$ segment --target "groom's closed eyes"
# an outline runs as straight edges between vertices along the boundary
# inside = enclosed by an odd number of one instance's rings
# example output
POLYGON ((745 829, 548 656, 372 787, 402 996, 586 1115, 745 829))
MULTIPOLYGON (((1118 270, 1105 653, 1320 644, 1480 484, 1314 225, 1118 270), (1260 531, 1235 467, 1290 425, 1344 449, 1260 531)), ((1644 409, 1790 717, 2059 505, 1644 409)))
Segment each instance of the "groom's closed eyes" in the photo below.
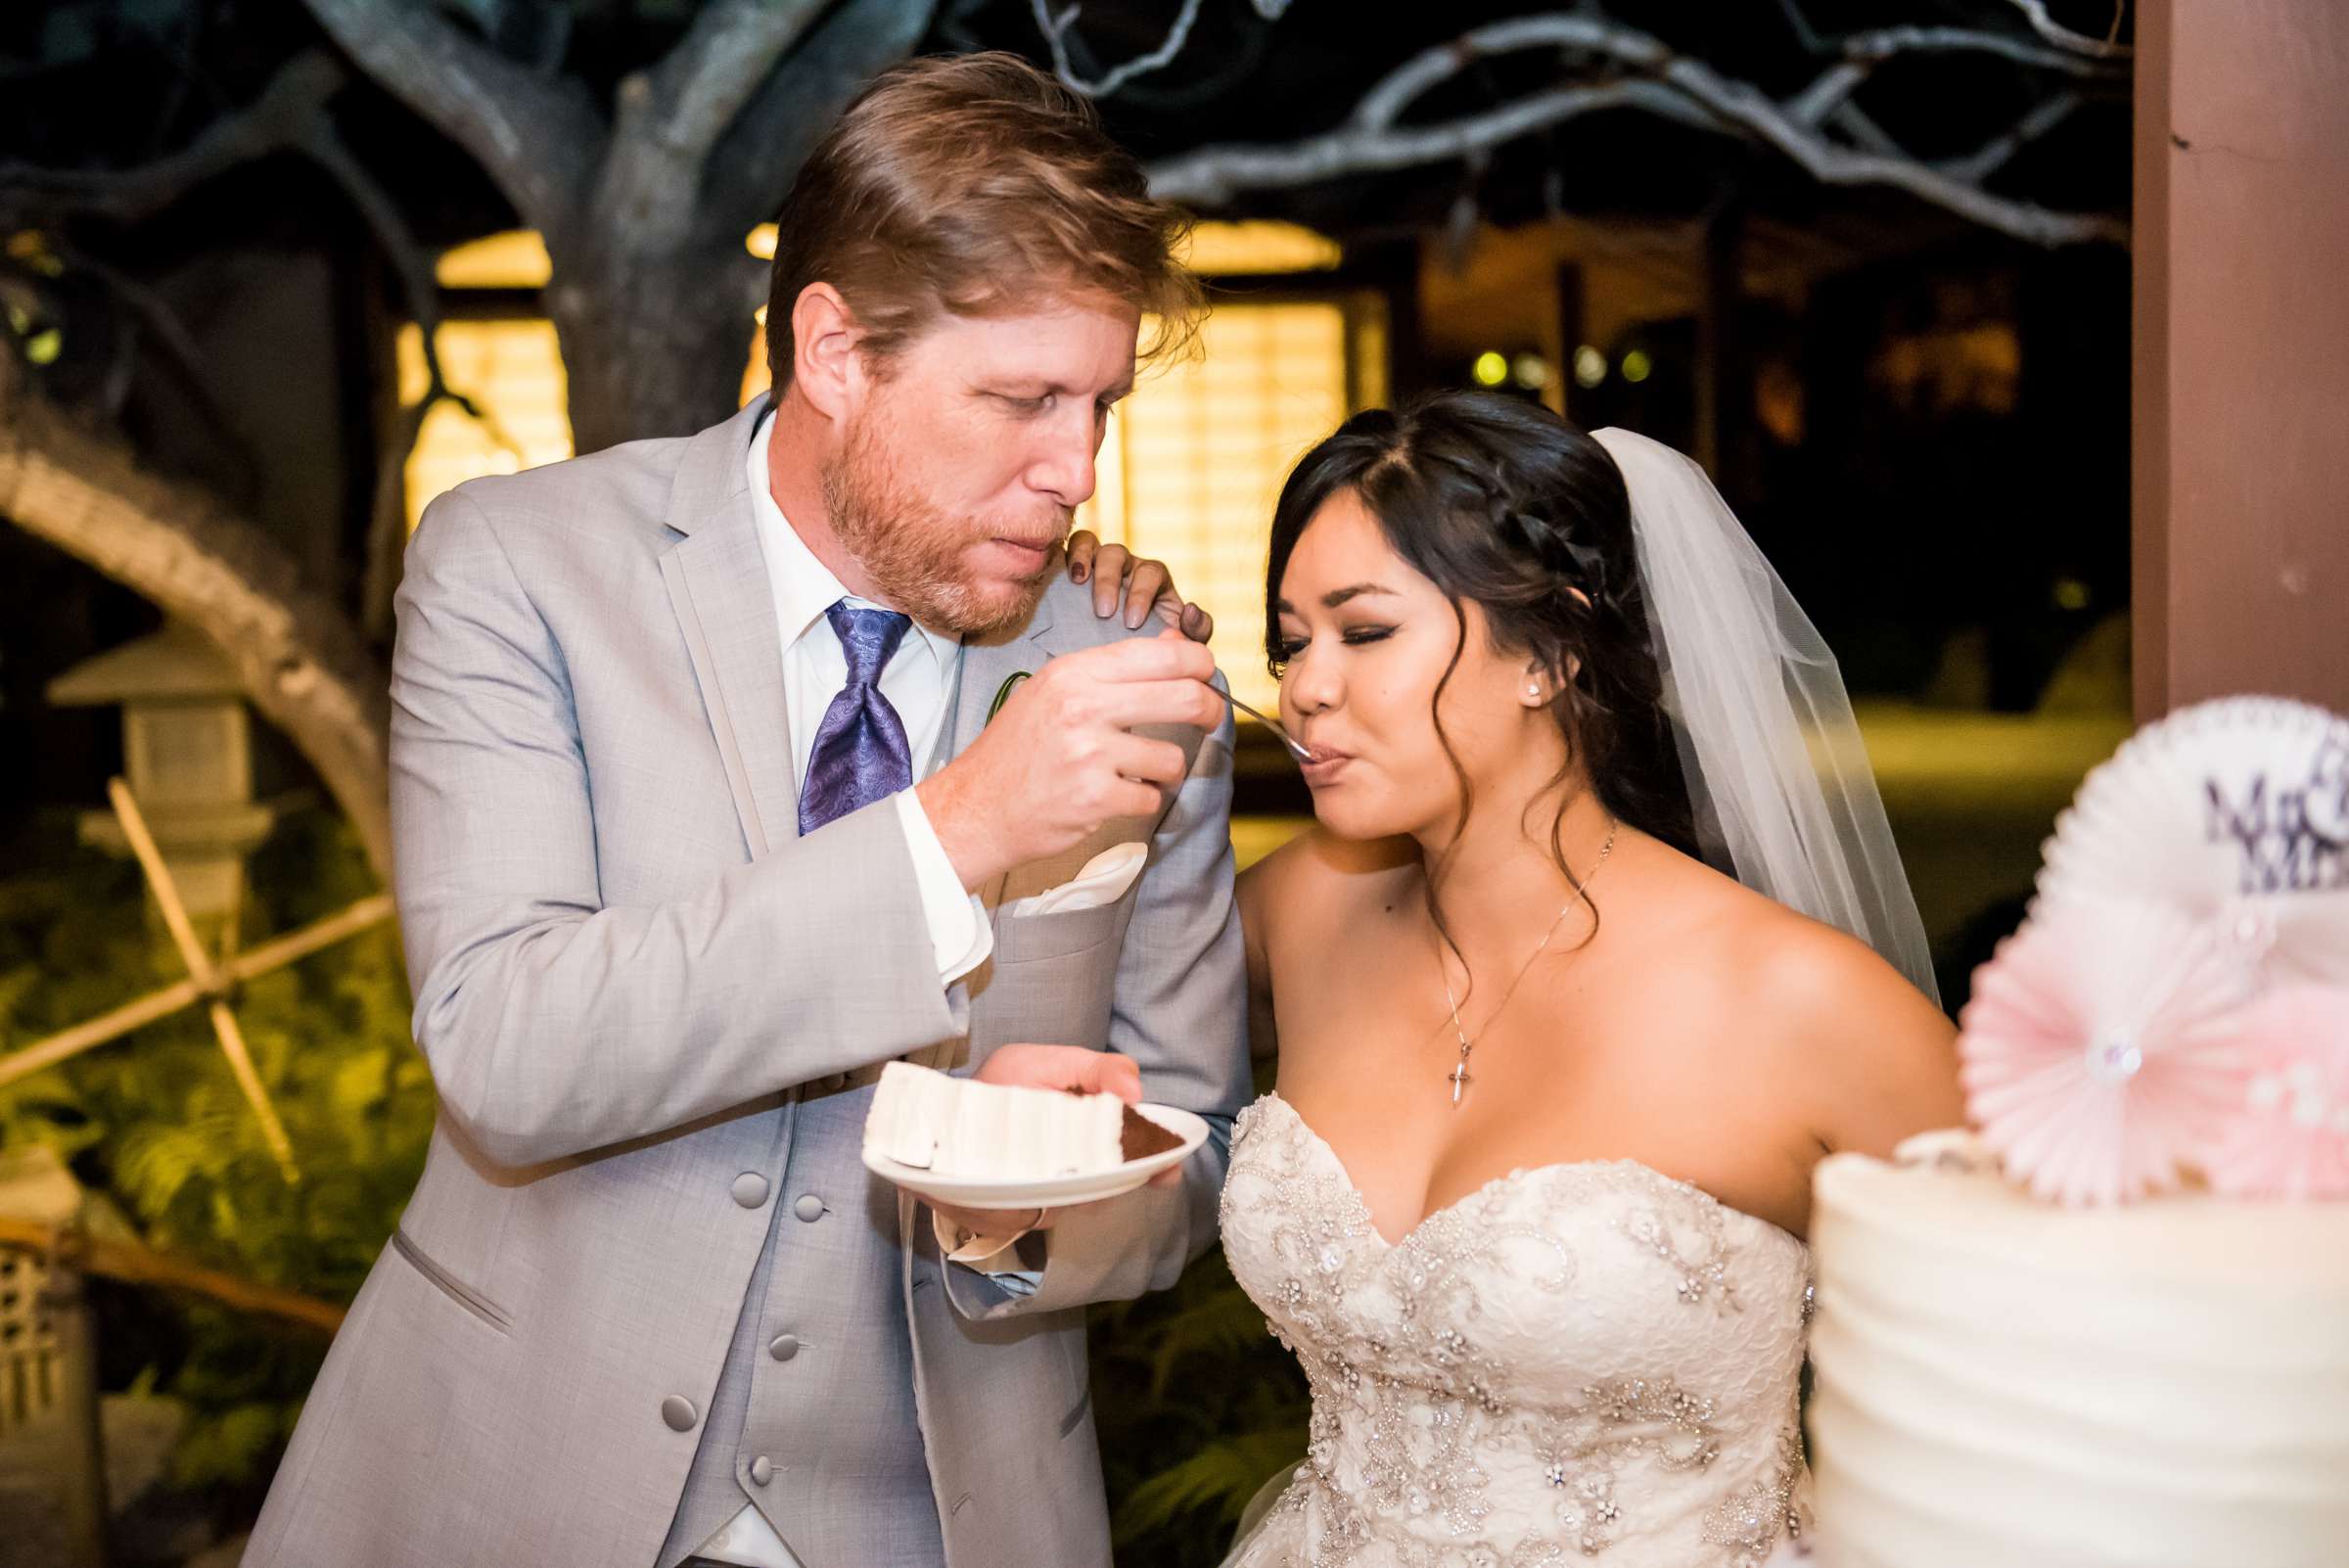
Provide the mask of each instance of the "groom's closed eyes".
MULTIPOLYGON (((1007 384, 982 385, 974 390, 981 395, 1021 413, 1039 414, 1049 412, 1063 399, 1088 395, 1084 391, 1054 383, 1024 382, 1007 384)), ((1104 416, 1119 402, 1131 393, 1131 382, 1128 381, 1106 390, 1093 399, 1097 416, 1104 416)))

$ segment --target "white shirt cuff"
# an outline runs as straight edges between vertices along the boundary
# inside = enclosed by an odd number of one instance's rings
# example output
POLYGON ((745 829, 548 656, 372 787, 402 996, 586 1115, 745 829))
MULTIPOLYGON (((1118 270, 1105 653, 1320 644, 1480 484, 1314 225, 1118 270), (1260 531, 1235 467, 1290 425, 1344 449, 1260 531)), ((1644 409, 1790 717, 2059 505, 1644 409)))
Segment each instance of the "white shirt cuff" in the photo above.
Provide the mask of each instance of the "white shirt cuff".
POLYGON ((914 790, 906 789, 896 797, 909 853, 913 865, 942 986, 950 986, 977 968, 991 952, 991 931, 980 897, 964 889, 914 790))

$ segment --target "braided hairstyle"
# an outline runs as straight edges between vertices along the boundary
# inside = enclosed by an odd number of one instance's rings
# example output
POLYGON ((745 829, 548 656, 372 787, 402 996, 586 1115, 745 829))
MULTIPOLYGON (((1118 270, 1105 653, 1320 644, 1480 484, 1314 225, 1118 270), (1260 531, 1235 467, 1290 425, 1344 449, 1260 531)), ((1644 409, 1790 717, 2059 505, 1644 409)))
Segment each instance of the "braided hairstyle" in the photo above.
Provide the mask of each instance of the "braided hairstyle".
MULTIPOLYGON (((1465 600, 1480 605, 1497 650, 1538 660, 1557 684, 1550 711, 1566 742, 1568 770, 1579 758, 1599 800, 1616 817, 1691 855, 1698 853, 1689 802, 1662 692, 1623 476, 1605 447, 1539 405, 1484 392, 1452 391, 1356 415, 1300 460, 1284 485, 1272 522, 1267 573, 1266 647, 1276 675, 1280 669, 1279 585, 1298 539, 1320 507, 1336 493, 1354 490, 1398 555, 1446 594, 1466 638, 1465 600)), ((1459 823, 1464 827, 1472 806, 1470 783, 1443 728, 1439 705, 1436 731, 1462 788, 1459 823)), ((1580 885, 1565 861, 1554 821, 1549 844, 1561 870, 1580 885)), ((1433 699, 1438 706, 1460 658, 1456 649, 1433 699)))

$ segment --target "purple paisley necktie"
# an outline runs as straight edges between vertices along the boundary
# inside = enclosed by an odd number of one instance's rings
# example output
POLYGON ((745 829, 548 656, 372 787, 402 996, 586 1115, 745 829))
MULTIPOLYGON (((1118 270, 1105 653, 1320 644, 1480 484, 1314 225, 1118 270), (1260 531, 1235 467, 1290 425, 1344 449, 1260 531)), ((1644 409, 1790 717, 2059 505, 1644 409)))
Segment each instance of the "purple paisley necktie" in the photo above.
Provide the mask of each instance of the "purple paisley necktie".
POLYGON ((846 814, 909 787, 912 781, 909 744, 900 718, 879 688, 880 675, 912 623, 906 615, 883 610, 852 608, 844 599, 825 612, 847 657, 847 684, 829 706, 818 728, 800 801, 800 829, 804 835, 846 814))

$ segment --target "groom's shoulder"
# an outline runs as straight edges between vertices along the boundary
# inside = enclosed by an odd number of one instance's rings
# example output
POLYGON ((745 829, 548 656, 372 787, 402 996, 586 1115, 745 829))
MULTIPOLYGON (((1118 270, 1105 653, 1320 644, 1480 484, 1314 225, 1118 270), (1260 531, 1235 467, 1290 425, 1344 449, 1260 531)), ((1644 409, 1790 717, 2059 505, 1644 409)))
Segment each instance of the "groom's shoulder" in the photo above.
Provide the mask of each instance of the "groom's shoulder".
POLYGON ((1056 563, 1050 581, 1035 613, 1035 623, 1049 623, 1049 636, 1058 651, 1068 652, 1141 637, 1155 636, 1164 626, 1153 615, 1141 628, 1131 630, 1125 625, 1122 614, 1102 618, 1093 612, 1091 586, 1070 581, 1063 567, 1056 563))
POLYGON ((1157 638, 1167 630, 1167 624, 1154 610, 1137 629, 1126 626, 1122 611, 1105 617, 1094 613, 1091 586, 1069 581, 1064 569, 1055 566, 1054 575, 1032 619, 1032 625, 1048 624, 1047 645, 1058 654, 1128 640, 1157 638))
POLYGON ((482 476, 462 483, 432 502, 419 526, 420 539, 442 514, 454 514, 472 525, 488 527, 509 551, 530 554, 548 547, 575 556, 583 546, 658 552, 674 539, 667 525, 679 471, 696 437, 643 438, 513 474, 482 476))

